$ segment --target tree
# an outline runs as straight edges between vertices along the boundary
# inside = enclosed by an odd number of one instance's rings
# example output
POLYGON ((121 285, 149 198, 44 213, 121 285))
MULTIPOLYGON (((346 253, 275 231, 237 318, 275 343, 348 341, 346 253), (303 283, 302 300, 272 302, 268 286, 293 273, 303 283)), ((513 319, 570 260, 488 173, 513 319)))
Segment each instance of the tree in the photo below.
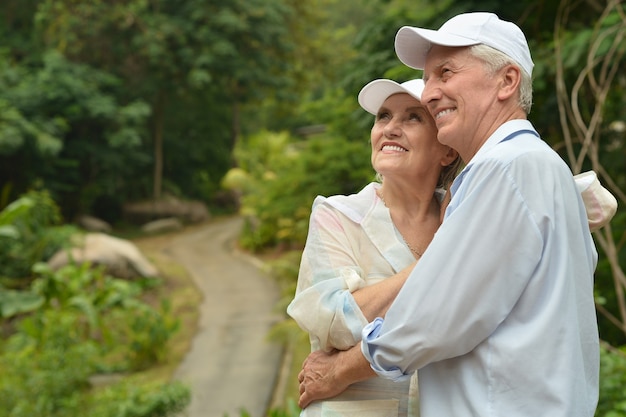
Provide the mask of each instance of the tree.
MULTIPOLYGON (((150 103, 152 110, 150 127, 154 148, 154 171, 153 198, 161 196, 163 167, 165 157, 164 146, 168 140, 185 141, 185 132, 171 132, 166 124, 172 103, 181 103, 181 97, 190 102, 199 102, 192 97, 214 96, 211 105, 231 107, 229 136, 207 134, 205 138, 214 141, 230 141, 231 150, 241 131, 240 105, 250 102, 257 102, 270 89, 278 90, 286 84, 285 69, 289 62, 288 53, 293 48, 286 24, 292 12, 286 2, 279 0, 224 0, 208 2, 200 0, 190 0, 185 2, 128 0, 116 2, 100 0, 85 2, 70 0, 46 0, 38 10, 38 21, 42 36, 48 46, 59 50, 71 59, 96 66, 119 76, 127 87, 127 99, 140 98, 150 103), (166 139, 165 132, 173 136, 166 139)), ((200 119, 210 117, 206 109, 186 108, 200 119)))
POLYGON ((31 57, 27 63, 4 61, 5 65, 0 67, 0 126, 0 177, 6 186, 11 185, 18 194, 36 185, 48 188, 56 199, 63 202, 64 214, 68 216, 87 211, 98 194, 124 195, 119 185, 121 179, 139 162, 134 151, 141 143, 143 124, 148 114, 148 108, 141 102, 131 102, 121 105, 113 94, 120 84, 115 77, 84 65, 70 63, 57 53, 51 52, 39 57, 31 57))
MULTIPOLYGON (((623 4, 617 0, 612 0, 594 10, 597 14, 597 21, 589 28, 578 26, 572 17, 578 6, 568 0, 560 0, 559 11, 554 30, 554 42, 556 53, 557 96, 560 120, 566 154, 573 172, 577 173, 586 167, 593 169, 623 204, 626 200, 625 156, 624 137, 626 126, 623 109, 625 104, 624 91, 626 80, 623 76, 626 65, 626 16, 623 4)), ((597 307, 602 316, 622 333, 621 342, 626 341, 626 276, 624 268, 619 262, 624 259, 624 243, 626 239, 623 214, 619 214, 614 223, 616 227, 610 224, 594 235, 606 258, 609 272, 613 287, 599 287, 597 307), (609 298, 612 302, 606 303, 609 298)), ((602 275, 596 280, 601 282, 602 275)))

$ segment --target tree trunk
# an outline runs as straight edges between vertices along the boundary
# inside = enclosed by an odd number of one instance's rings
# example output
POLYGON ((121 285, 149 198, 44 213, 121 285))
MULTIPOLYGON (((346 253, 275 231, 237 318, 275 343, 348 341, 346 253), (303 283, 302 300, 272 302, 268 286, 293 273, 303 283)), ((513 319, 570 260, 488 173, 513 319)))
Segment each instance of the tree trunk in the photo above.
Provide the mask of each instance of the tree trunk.
POLYGON ((154 110, 154 130, 153 134, 154 138, 154 166, 153 189, 153 198, 156 202, 161 198, 162 188, 163 166, 163 106, 164 108, 162 93, 159 93, 154 110))

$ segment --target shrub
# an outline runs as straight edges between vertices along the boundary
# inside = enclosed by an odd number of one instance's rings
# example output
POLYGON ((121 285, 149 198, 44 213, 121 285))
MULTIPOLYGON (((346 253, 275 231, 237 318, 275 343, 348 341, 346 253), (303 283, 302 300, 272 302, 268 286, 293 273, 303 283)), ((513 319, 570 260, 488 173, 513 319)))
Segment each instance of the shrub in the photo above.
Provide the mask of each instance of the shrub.
POLYGON ((76 230, 70 226, 60 226, 61 216, 58 208, 47 191, 30 191, 0 211, 0 277, 11 278, 13 286, 20 284, 16 280, 30 277, 32 265, 39 261, 46 260, 67 243, 71 234, 76 230))
POLYGON ((601 347, 600 386, 600 396, 598 406, 595 415, 598 417, 626 417, 626 394, 624 390, 626 386, 626 346, 621 349, 614 348, 604 343, 601 347))
POLYGON ((164 303, 159 311, 139 300, 141 293, 140 283, 128 282, 104 275, 102 270, 90 268, 87 264, 79 266, 69 265, 55 272, 44 264, 38 264, 34 269, 37 275, 32 289, 44 300, 41 308, 19 322, 13 335, 0 343, 0 367, 2 374, 0 381, 0 417, 53 417, 92 416, 165 417, 181 411, 189 401, 189 390, 181 384, 144 385, 134 386, 125 381, 97 390, 91 388, 89 377, 99 371, 106 370, 126 371, 146 368, 164 359, 169 339, 177 329, 178 323, 171 315, 168 304, 164 303))

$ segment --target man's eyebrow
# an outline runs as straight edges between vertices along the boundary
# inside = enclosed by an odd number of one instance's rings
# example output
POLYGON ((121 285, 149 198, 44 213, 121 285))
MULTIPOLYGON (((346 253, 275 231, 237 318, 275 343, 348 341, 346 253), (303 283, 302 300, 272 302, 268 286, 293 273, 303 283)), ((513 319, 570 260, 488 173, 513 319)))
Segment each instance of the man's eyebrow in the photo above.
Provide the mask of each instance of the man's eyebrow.
MULTIPOLYGON (((440 71, 442 67, 451 65, 451 61, 450 59, 446 57, 437 63, 433 65, 429 73, 433 73, 434 72, 436 73, 440 71)), ((425 71, 424 71, 422 79, 423 79, 424 83, 426 83, 430 77, 425 71)))

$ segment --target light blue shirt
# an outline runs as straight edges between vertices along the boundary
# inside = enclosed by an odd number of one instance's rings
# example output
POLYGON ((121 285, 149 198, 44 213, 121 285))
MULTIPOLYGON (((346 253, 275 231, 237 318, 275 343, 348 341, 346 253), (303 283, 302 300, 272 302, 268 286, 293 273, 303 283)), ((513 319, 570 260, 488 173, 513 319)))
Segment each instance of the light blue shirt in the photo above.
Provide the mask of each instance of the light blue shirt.
POLYGON ((593 417, 598 397, 599 343, 593 295, 593 275, 597 261, 597 254, 590 232, 584 207, 569 169, 559 156, 539 138, 530 122, 516 119, 501 126, 487 141, 455 181, 451 189, 453 196, 442 225, 383 320, 378 318, 363 330, 362 351, 378 375, 400 380, 418 369, 422 417, 465 416, 531 417, 593 417))

